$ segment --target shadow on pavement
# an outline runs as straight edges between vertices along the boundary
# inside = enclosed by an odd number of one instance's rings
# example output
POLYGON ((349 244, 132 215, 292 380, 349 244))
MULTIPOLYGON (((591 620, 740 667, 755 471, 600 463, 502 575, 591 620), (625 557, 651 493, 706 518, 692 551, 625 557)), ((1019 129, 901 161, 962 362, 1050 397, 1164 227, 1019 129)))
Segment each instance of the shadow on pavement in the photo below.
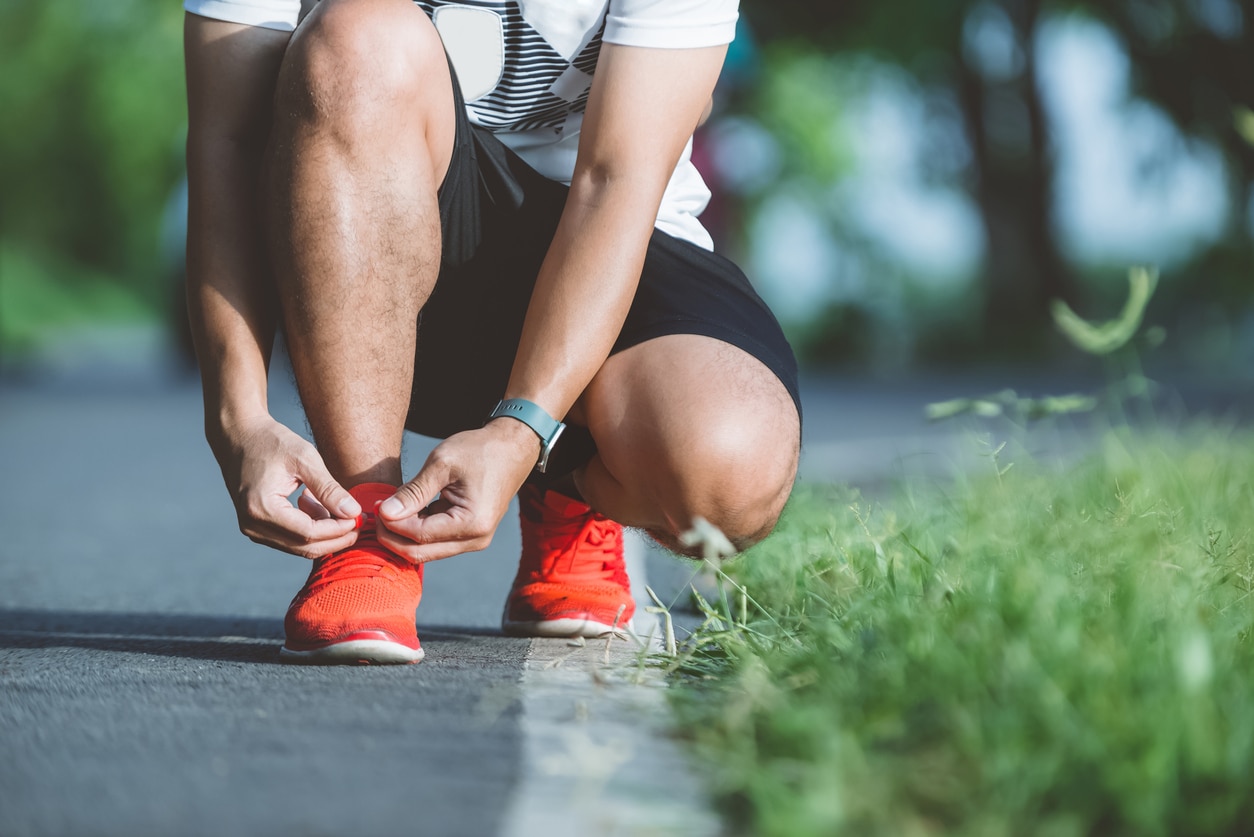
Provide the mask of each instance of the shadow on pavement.
POLYGON ((278 663, 278 648, 283 638, 282 619, 145 613, 111 613, 60 611, 0 610, 0 648, 42 649, 60 647, 72 647, 103 651, 140 653, 214 661, 263 663, 278 663))
MULTIPOLYGON (((280 664, 278 651, 284 637, 282 620, 277 618, 140 613, 26 610, 0 610, 0 649, 41 649, 67 647, 104 651, 136 653, 212 661, 280 664)), ((500 630, 442 625, 419 625, 420 638, 448 643, 463 637, 504 637, 500 630)))

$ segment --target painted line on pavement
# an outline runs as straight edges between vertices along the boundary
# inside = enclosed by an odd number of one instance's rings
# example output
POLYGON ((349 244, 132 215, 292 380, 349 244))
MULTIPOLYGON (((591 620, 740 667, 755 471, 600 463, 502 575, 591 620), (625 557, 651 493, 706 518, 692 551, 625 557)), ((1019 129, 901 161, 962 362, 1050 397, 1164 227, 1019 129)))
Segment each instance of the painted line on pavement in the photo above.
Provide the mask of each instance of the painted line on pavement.
POLYGON ((590 640, 581 646, 571 640, 533 639, 521 676, 521 717, 519 723, 523 738, 520 776, 504 820, 503 837, 582 837, 586 835, 716 835, 722 833, 720 821, 713 812, 684 746, 669 736, 674 724, 667 700, 664 675, 644 664, 644 655, 660 648, 660 631, 656 617, 643 612, 647 603, 644 542, 633 532, 627 538, 626 557, 637 605, 636 628, 642 640, 590 640))

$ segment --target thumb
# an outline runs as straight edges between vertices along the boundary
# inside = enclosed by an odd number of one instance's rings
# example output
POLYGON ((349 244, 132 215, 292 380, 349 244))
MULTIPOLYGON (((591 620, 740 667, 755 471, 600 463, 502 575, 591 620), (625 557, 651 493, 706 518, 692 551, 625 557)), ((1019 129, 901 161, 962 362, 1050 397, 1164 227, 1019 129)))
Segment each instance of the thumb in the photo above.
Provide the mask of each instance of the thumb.
POLYGON ((302 459, 300 477, 306 488, 323 507, 336 517, 342 519, 350 519, 355 518, 362 513, 361 505, 331 475, 318 455, 302 459))
POLYGON ((414 478, 397 489, 396 493, 381 504, 378 510, 379 515, 385 519, 394 521, 417 514, 428 506, 442 490, 448 482, 449 472, 448 468, 429 460, 414 478))

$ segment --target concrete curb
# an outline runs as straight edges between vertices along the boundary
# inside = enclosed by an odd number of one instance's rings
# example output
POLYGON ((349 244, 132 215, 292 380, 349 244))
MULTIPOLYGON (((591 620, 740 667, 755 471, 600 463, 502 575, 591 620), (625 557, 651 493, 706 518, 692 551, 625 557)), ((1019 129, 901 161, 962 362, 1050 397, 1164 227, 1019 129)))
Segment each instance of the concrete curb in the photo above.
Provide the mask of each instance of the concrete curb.
POLYGON ((635 534, 628 537, 627 558, 638 608, 635 624, 641 640, 595 640, 582 644, 567 640, 533 639, 521 676, 522 766, 502 832, 507 837, 598 835, 716 835, 722 833, 721 823, 710 807, 683 747, 669 736, 674 724, 667 701, 664 675, 644 664, 644 655, 661 647, 657 619, 643 612, 646 601, 645 543, 635 534))

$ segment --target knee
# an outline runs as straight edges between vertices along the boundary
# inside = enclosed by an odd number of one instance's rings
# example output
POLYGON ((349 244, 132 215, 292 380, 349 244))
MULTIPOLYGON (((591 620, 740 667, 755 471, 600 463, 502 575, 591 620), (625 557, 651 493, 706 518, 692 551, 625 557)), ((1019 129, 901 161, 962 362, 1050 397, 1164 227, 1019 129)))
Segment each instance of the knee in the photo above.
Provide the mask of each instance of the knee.
POLYGON ((372 130, 371 120, 396 111, 396 103, 420 97, 426 80, 444 67, 444 54, 439 37, 425 14, 408 0, 322 0, 297 30, 285 54, 279 82, 277 113, 282 117, 339 122, 365 131, 372 130))
POLYGON ((689 554, 700 555, 700 549, 678 545, 678 535, 690 528, 697 517, 703 518, 721 531, 739 552, 764 539, 773 529, 791 492, 796 475, 799 455, 799 434, 790 431, 780 434, 744 425, 730 417, 713 425, 706 424, 699 439, 686 446, 671 476, 676 490, 669 492, 669 507, 663 510, 672 530, 667 546, 689 554))

